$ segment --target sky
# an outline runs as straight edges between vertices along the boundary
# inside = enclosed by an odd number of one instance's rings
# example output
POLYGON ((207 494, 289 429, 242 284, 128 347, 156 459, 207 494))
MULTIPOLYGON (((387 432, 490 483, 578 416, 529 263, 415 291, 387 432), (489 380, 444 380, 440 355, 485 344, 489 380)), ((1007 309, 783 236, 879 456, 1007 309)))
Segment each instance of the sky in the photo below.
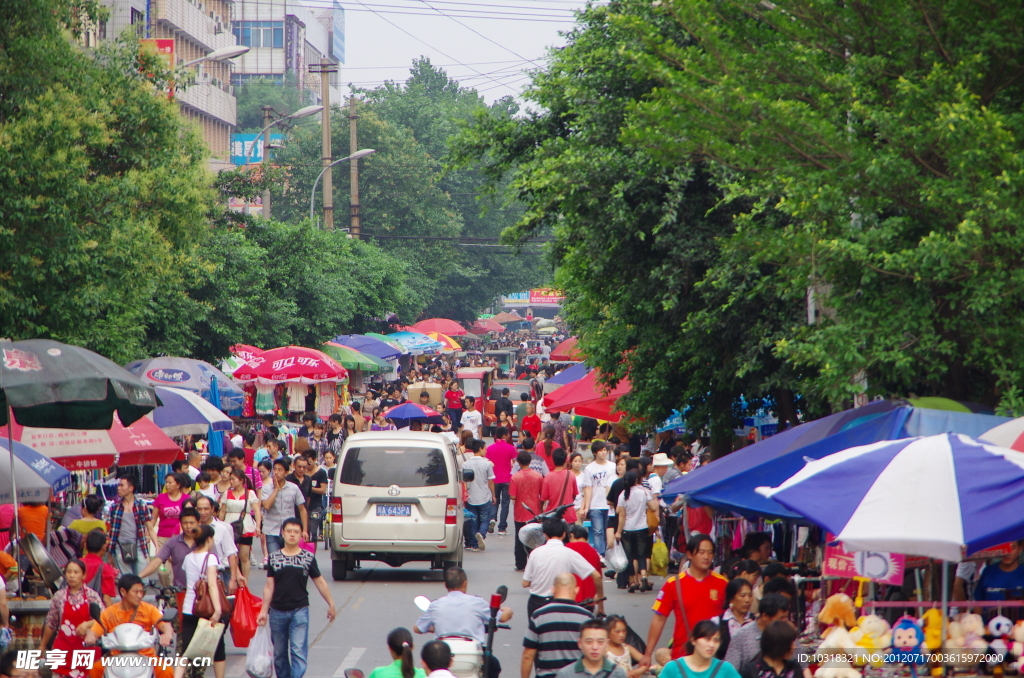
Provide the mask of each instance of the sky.
MULTIPOLYGON (((346 27, 346 58, 341 70, 341 82, 369 88, 387 80, 405 81, 413 59, 425 56, 465 86, 474 87, 489 103, 507 95, 517 96, 528 83, 527 70, 541 67, 549 48, 564 45, 564 40, 558 33, 572 28, 573 10, 584 7, 582 0, 390 0, 363 0, 344 3, 346 27)), ((329 6, 331 0, 306 0, 302 4, 320 8, 329 6)))

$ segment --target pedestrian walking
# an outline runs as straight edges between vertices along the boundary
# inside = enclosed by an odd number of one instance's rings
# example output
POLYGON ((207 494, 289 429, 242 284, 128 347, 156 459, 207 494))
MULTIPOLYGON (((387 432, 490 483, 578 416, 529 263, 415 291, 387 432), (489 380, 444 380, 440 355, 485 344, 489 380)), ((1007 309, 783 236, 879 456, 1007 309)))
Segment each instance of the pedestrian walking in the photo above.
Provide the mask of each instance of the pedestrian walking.
POLYGON ((615 476, 616 465, 608 460, 609 448, 605 442, 595 441, 590 445, 594 460, 584 468, 581 485, 583 494, 582 513, 590 522, 589 542, 600 555, 604 555, 606 548, 606 532, 609 510, 607 495, 615 476))
POLYGON ((569 572, 561 572, 552 581, 552 598, 530 613, 527 633, 524 637, 521 665, 522 675, 528 678, 531 667, 535 670, 536 678, 552 678, 564 667, 578 660, 581 654, 577 640, 581 625, 593 620, 593 615, 574 601, 577 591, 576 581, 569 572))
MULTIPOLYGON (((578 524, 568 526, 569 540, 566 547, 582 556, 593 569, 600 573, 601 569, 601 557, 597 552, 588 542, 588 529, 578 524)), ((575 575, 577 581, 578 591, 576 598, 577 602, 581 602, 596 598, 596 591, 591 577, 582 577, 575 575)), ((586 606, 592 611, 595 604, 589 602, 586 606)))
POLYGON ((180 529, 179 533, 165 542, 157 553, 140 573, 140 577, 144 579, 150 576, 159 569, 162 565, 169 564, 165 569, 169 570, 173 585, 184 590, 187 584, 187 577, 184 570, 184 561, 186 556, 194 551, 195 543, 194 539, 199 530, 200 518, 198 511, 190 505, 183 508, 179 517, 180 529))
POLYGON ((214 530, 214 539, 211 550, 218 558, 220 575, 229 595, 233 595, 239 586, 244 586, 247 582, 240 572, 238 560, 238 549, 235 543, 233 529, 226 523, 216 518, 220 513, 219 502, 207 496, 199 496, 195 502, 196 509, 200 517, 200 525, 208 525, 214 530))
POLYGON ((308 650, 309 606, 308 583, 310 579, 328 606, 327 619, 333 622, 336 612, 329 586, 321 574, 314 554, 299 546, 306 530, 299 520, 292 517, 284 520, 281 529, 283 547, 270 554, 261 610, 257 620, 258 625, 268 624, 274 641, 274 667, 277 678, 303 678, 306 670, 308 650))
MULTIPOLYGON (((495 431, 493 444, 487 447, 486 456, 494 465, 494 483, 495 493, 494 502, 499 511, 497 518, 497 527, 499 536, 507 536, 509 505, 509 486, 511 479, 512 467, 518 453, 511 441, 511 430, 503 426, 498 426, 495 431)), ((493 530, 494 519, 490 521, 493 530)))
POLYGON ((447 412, 451 420, 454 429, 457 430, 461 424, 461 418, 463 410, 463 400, 465 394, 458 384, 457 380, 452 379, 444 395, 445 403, 447 408, 447 412))
POLYGON ((156 534, 152 527, 152 508, 144 501, 136 497, 135 493, 138 485, 137 477, 131 473, 126 473, 118 479, 117 492, 119 501, 115 503, 110 515, 110 543, 114 545, 114 562, 122 574, 138 574, 144 568, 144 564, 149 557, 149 540, 156 542, 156 534))
POLYGON ((245 450, 238 448, 233 448, 226 456, 227 462, 230 467, 235 470, 241 470, 244 474, 246 480, 245 484, 247 488, 256 492, 258 496, 262 488, 262 480, 260 474, 254 466, 247 462, 245 450))
POLYGON ((472 471, 474 476, 468 487, 468 497, 465 505, 469 518, 464 525, 465 544, 467 549, 473 551, 484 550, 487 527, 491 518, 491 511, 494 506, 495 476, 494 465, 486 456, 483 441, 476 439, 470 441, 475 456, 464 462, 463 469, 472 471))
POLYGON ((648 489, 641 485, 639 475, 631 470, 624 475, 624 491, 618 496, 617 514, 619 519, 615 537, 621 542, 628 559, 632 564, 635 572, 627 588, 630 593, 638 591, 645 592, 654 588, 647 580, 647 561, 651 552, 651 536, 648 529, 647 514, 649 510, 658 511, 658 502, 653 497, 648 489))
POLYGON ((243 577, 248 579, 250 571, 250 557, 255 534, 259 532, 260 520, 259 501, 255 492, 246 485, 247 476, 244 471, 233 467, 228 492, 224 495, 220 510, 220 520, 231 527, 238 553, 239 569, 243 577))
MULTIPOLYGON (((547 519, 542 523, 542 530, 547 540, 545 544, 533 550, 529 555, 526 567, 523 574, 523 587, 529 589, 528 613, 532 615, 537 609, 548 602, 554 591, 556 578, 561 574, 577 575, 581 578, 588 577, 594 581, 596 594, 599 598, 603 597, 603 583, 600 573, 581 556, 566 546, 563 540, 565 535, 566 525, 562 520, 547 519)), ((598 612, 603 614, 603 601, 596 604, 598 612)), ((576 588, 574 578, 571 585, 576 588)))
MULTIPOLYGON (((739 678, 739 673, 732 665, 715 657, 720 644, 720 635, 718 626, 709 620, 696 622, 685 648, 680 648, 679 658, 666 664, 659 675, 663 678, 725 678, 739 678)), ((676 650, 673 646, 673 656, 676 657, 676 650)))
POLYGON ((294 517, 297 509, 303 529, 303 541, 309 540, 305 526, 309 522, 302 493, 297 485, 286 480, 290 467, 290 462, 282 456, 274 460, 272 482, 264 486, 262 502, 264 513, 262 526, 268 555, 282 548, 284 542, 280 532, 285 520, 294 517))
POLYGON ((583 622, 580 626, 577 645, 581 653, 580 659, 563 667, 556 673, 556 678, 593 678, 598 675, 602 678, 628 678, 626 671, 622 667, 607 656, 609 644, 609 630, 605 621, 596 619, 583 622))
MULTIPOLYGON (((306 505, 308 516, 309 541, 315 543, 319 541, 323 527, 329 486, 328 473, 318 465, 311 450, 306 455, 306 464, 310 481, 309 493, 306 499, 306 505)), ((325 450, 320 460, 326 459, 328 453, 333 454, 332 450, 325 450)))
MULTIPOLYGON (((214 551, 215 533, 212 525, 200 525, 195 536, 195 549, 185 557, 183 567, 186 578, 186 592, 181 611, 182 615, 181 627, 182 639, 182 647, 187 649, 197 629, 200 617, 193 612, 196 599, 195 588, 198 582, 205 579, 214 609, 214 614, 208 619, 212 623, 218 623, 227 612, 220 607, 220 597, 217 593, 219 560, 214 551)), ((213 656, 215 674, 223 677, 226 667, 226 654, 224 642, 224 635, 222 632, 213 656)), ((175 678, 182 678, 185 672, 186 666, 175 666, 175 678)))
POLYGON ((483 418, 481 413, 476 408, 476 399, 472 396, 465 396, 465 409, 461 415, 461 424, 464 429, 472 432, 474 438, 480 439, 482 436, 483 418))
POLYGON ((514 540, 515 571, 523 571, 526 567, 528 556, 525 546, 519 538, 519 531, 535 516, 541 513, 541 502, 540 495, 543 478, 541 474, 531 468, 533 457, 527 450, 518 452, 516 460, 520 470, 510 477, 509 496, 513 502, 514 540))
POLYGON ((577 514, 573 504, 578 493, 576 479, 571 470, 566 468, 567 454, 563 448, 556 448, 552 454, 553 468, 544 478, 541 491, 542 507, 544 511, 549 511, 561 505, 569 505, 564 514, 565 520, 571 523, 577 522, 577 514))
POLYGON ((368 678, 426 678, 426 674, 422 669, 415 666, 413 659, 413 642, 412 635, 407 628, 399 627, 392 630, 387 637, 387 644, 393 663, 386 666, 376 668, 370 673, 368 678))

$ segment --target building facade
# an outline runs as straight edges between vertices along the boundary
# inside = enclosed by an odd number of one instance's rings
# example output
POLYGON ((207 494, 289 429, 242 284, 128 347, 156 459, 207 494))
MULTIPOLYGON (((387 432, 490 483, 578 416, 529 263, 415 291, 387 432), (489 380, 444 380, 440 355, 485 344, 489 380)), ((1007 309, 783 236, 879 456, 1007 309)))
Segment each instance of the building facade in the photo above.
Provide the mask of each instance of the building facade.
MULTIPOLYGON (((319 64, 324 58, 335 64, 344 63, 344 10, 335 2, 333 9, 311 8, 292 0, 238 0, 235 4, 232 25, 232 31, 237 42, 250 47, 250 52, 238 58, 232 78, 232 85, 241 85, 254 80, 262 79, 278 82, 285 86, 287 75, 294 74, 296 86, 305 90, 307 100, 311 103, 322 104, 321 75, 309 72, 309 64, 319 64)), ((332 104, 340 103, 339 73, 330 74, 332 104)))
MULTIPOLYGON (((174 41, 174 55, 176 64, 202 58, 217 49, 237 44, 231 28, 235 3, 230 0, 102 0, 110 10, 109 19, 98 27, 98 39, 115 38, 127 29, 134 30, 143 38, 174 41)), ((236 105, 232 85, 233 59, 221 62, 201 62, 195 65, 196 82, 175 93, 182 115, 198 124, 211 153, 211 170, 230 168, 230 136, 236 124, 236 105)))

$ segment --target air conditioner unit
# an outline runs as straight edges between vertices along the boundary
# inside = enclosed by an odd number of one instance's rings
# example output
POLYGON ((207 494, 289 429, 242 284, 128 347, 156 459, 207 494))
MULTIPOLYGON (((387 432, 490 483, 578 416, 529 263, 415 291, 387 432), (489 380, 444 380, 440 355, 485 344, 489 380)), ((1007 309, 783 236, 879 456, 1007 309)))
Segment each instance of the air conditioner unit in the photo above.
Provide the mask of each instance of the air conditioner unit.
POLYGON ((226 26, 223 22, 218 22, 215 26, 215 34, 218 35, 224 33, 226 30, 226 26))

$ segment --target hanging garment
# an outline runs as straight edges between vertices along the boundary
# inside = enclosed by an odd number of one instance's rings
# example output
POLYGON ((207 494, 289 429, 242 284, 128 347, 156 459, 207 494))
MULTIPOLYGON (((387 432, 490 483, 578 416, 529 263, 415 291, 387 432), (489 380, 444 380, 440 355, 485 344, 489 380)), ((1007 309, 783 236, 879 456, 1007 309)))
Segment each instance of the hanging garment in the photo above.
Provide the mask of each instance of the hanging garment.
POLYGON ((306 411, 306 396, 309 388, 304 384, 292 382, 287 383, 288 403, 288 411, 291 413, 302 413, 306 411))
POLYGON ((335 388, 334 383, 328 382, 322 382, 316 385, 318 395, 316 411, 320 418, 326 421, 335 410, 335 388))
POLYGON ((275 386, 271 384, 255 384, 255 390, 256 394, 255 399, 255 410, 257 414, 274 414, 276 409, 276 404, 274 396, 275 386))
POLYGON ((254 418, 256 415, 255 401, 256 397, 256 390, 254 386, 250 384, 246 384, 243 389, 243 401, 242 416, 245 418, 254 418))

